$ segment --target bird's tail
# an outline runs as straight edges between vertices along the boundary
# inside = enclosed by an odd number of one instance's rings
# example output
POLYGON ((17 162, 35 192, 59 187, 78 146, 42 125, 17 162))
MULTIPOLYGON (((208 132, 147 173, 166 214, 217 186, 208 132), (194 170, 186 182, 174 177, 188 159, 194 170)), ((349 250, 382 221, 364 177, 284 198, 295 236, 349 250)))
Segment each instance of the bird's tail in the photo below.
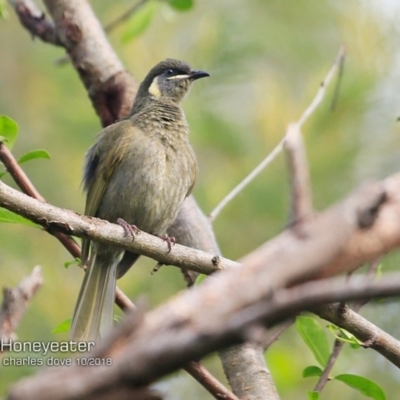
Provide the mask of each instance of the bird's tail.
POLYGON ((78 298, 71 325, 70 335, 72 340, 81 341, 95 341, 113 326, 113 308, 115 296, 116 280, 116 273, 118 262, 118 258, 103 257, 103 254, 99 255, 96 251, 92 252, 78 298))

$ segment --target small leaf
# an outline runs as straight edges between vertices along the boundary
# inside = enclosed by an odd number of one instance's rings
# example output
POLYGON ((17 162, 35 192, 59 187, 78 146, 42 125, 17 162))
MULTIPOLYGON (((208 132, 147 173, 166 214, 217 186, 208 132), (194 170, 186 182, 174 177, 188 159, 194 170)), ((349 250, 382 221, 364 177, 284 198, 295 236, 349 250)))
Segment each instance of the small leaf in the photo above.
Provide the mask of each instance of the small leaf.
POLYGON ((203 283, 202 282, 207 278, 207 275, 203 274, 200 274, 196 277, 195 284, 195 285, 199 285, 203 283))
POLYGON ((38 159, 40 158, 45 159, 49 159, 51 158, 48 152, 44 150, 38 149, 40 150, 33 150, 28 152, 23 155, 18 159, 18 163, 21 164, 34 159, 38 159))
POLYGON ((186 11, 190 10, 193 6, 194 5, 194 1, 192 0, 169 0, 169 4, 175 9, 179 11, 186 11))
POLYGON ((80 259, 78 258, 73 259, 75 260, 65 262, 64 265, 64 266, 66 269, 70 267, 68 266, 75 265, 79 265, 80 263, 80 259))
POLYGON ((67 332, 70 330, 70 326, 71 324, 72 318, 69 318, 63 321, 53 329, 51 333, 54 334, 62 333, 67 332))
POLYGON ((297 329, 305 342, 312 352, 315 358, 319 364, 323 367, 325 367, 330 355, 329 343, 324 331, 318 323, 313 318, 309 317, 300 316, 296 318, 296 325, 297 329))
POLYGON ((323 372, 323 370, 317 366, 307 366, 303 371, 302 375, 304 378, 308 377, 321 376, 323 372))
POLYGON ((0 222, 7 223, 15 223, 24 225, 37 228, 41 228, 41 226, 25 218, 6 209, 0 207, 0 222))
POLYGON ((0 179, 7 174, 7 171, 3 171, 1 172, 0 173, 0 179))
POLYGON ((139 36, 146 30, 150 23, 156 10, 156 3, 153 1, 149 1, 138 11, 131 17, 125 27, 125 31, 122 36, 122 42, 126 43, 139 36))
POLYGON ((0 18, 3 19, 7 19, 9 16, 9 14, 6 8, 5 2, 4 0, 0 0, 0 18))
POLYGON ((343 342, 350 344, 351 345, 356 347, 353 348, 359 348, 362 344, 363 343, 352 334, 344 329, 332 324, 329 324, 328 327, 333 336, 337 339, 343 342))
POLYGON ((18 124, 12 119, 6 116, 2 115, 0 117, 0 141, 6 143, 10 150, 13 146, 18 134, 18 124))
POLYGON ((309 391, 307 392, 308 400, 319 400, 320 396, 319 392, 311 391, 309 391))
POLYGON ((384 391, 377 384, 370 380, 366 378, 360 376, 349 374, 342 374, 335 377, 334 379, 340 381, 353 388, 357 390, 364 395, 375 400, 385 400, 386 398, 384 391))

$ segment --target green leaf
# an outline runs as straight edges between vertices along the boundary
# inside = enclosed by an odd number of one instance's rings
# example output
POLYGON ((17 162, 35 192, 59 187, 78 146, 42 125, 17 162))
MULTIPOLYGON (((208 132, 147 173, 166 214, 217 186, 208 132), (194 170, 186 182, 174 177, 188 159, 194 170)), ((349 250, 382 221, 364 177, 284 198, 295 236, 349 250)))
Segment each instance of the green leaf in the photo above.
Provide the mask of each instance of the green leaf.
POLYGON ((51 158, 48 152, 44 150, 40 149, 36 150, 33 150, 28 152, 23 155, 18 159, 18 163, 21 164, 31 160, 42 158, 43 159, 49 159, 51 158))
POLYGON ((3 19, 7 19, 9 16, 9 14, 6 8, 5 2, 4 0, 0 0, 0 18, 3 19))
POLYGON ((7 223, 15 223, 24 225, 37 228, 41 228, 41 226, 25 218, 6 209, 0 207, 0 222, 7 223))
POLYGON ((70 326, 71 324, 72 318, 69 318, 63 321, 53 329, 51 333, 54 334, 62 333, 67 332, 70 330, 70 326))
POLYGON ((73 259, 75 260, 65 262, 64 265, 64 266, 66 269, 70 267, 68 266, 75 265, 79 265, 80 263, 80 259, 78 258, 73 259))
POLYGON ((363 343, 352 334, 344 329, 332 324, 329 324, 328 327, 333 336, 337 339, 341 341, 349 344, 354 348, 359 348, 363 343))
POLYGON ((329 343, 324 331, 318 323, 311 317, 300 316, 296 318, 296 325, 297 329, 305 342, 312 352, 315 358, 319 364, 323 367, 325 367, 330 355, 329 343))
POLYGON ((126 43, 132 40, 140 35, 146 30, 150 23, 156 10, 156 3, 153 1, 149 1, 138 11, 130 18, 125 27, 125 30, 122 36, 122 42, 126 43))
POLYGON ((370 380, 366 378, 360 376, 349 374, 342 374, 335 377, 334 379, 340 381, 353 388, 357 390, 364 395, 375 400, 385 400, 386 398, 384 391, 377 384, 370 380))
POLYGON ((323 372, 323 371, 320 367, 316 366, 307 366, 303 371, 302 375, 304 378, 308 377, 321 376, 323 372))
POLYGON ((195 284, 195 285, 199 285, 203 283, 202 282, 207 278, 207 275, 203 274, 200 274, 196 277, 195 284))
POLYGON ((0 173, 0 179, 7 174, 8 171, 3 171, 1 172, 0 173))
POLYGON ((18 134, 18 124, 12 119, 6 116, 2 115, 0 115, 0 141, 6 143, 10 150, 13 146, 18 134))
POLYGON ((175 9, 179 11, 186 11, 190 10, 193 6, 194 5, 194 1, 192 0, 169 0, 169 4, 175 9))
POLYGON ((311 391, 309 391, 307 392, 308 400, 319 400, 320 396, 319 392, 311 391))

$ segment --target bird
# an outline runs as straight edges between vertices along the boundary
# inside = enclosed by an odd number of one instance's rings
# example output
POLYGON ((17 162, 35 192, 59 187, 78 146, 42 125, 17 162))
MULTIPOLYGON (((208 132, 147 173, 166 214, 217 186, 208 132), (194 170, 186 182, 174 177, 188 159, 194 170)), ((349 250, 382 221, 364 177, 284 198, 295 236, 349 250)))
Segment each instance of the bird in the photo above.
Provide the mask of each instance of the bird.
MULTIPOLYGON (((198 168, 195 153, 189 141, 189 130, 185 115, 181 107, 181 102, 188 93, 194 81, 210 76, 206 71, 192 69, 186 62, 174 59, 167 59, 152 67, 139 87, 130 114, 126 117, 105 128, 99 133, 95 142, 86 154, 83 181, 83 185, 86 196, 85 215, 96 217, 114 223, 120 223, 128 232, 130 227, 158 236, 164 235, 175 219, 185 199, 191 192, 195 182, 198 168)), ((113 308, 115 297, 116 279, 124 275, 140 255, 117 247, 83 239, 82 243, 81 264, 87 268, 75 308, 71 324, 70 333, 71 339, 78 341, 96 341, 102 338, 113 325, 113 308)))

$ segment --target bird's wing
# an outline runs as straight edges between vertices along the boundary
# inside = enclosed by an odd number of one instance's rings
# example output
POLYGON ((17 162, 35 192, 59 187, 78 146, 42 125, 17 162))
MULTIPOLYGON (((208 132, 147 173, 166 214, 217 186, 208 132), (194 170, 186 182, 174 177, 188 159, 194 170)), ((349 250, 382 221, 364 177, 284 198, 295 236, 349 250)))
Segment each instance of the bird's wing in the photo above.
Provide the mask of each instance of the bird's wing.
MULTIPOLYGON (((100 132, 98 140, 94 146, 89 150, 86 161, 85 175, 84 178, 87 195, 85 211, 85 215, 92 216, 96 216, 100 204, 108 184, 116 168, 124 157, 125 149, 128 148, 124 144, 127 131, 133 128, 130 121, 124 120, 108 127, 100 132)), ((84 238, 82 242, 81 259, 82 265, 85 265, 89 256, 90 240, 84 238)))

